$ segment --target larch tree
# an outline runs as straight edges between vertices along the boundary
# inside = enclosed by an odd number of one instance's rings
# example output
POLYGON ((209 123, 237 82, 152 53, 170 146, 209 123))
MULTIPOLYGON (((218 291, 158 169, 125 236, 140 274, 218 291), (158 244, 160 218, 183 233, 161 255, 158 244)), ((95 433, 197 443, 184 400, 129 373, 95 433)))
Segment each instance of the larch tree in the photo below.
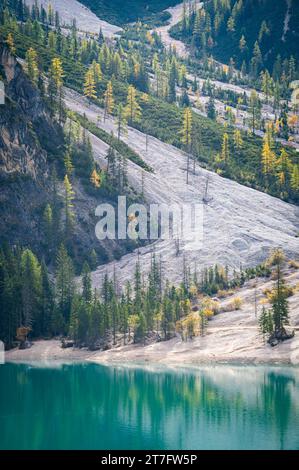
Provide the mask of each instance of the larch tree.
POLYGON ((84 94, 88 99, 90 101, 94 99, 96 99, 97 95, 96 90, 96 84, 93 71, 90 68, 86 73, 85 77, 84 86, 84 94))
POLYGON ((270 147, 267 137, 264 137, 264 139, 262 151, 262 171, 268 181, 269 178, 273 173, 275 161, 275 155, 271 148, 270 147))
POLYGON ((90 179, 91 182, 95 189, 96 187, 96 189, 100 188, 101 184, 101 177, 99 173, 98 173, 96 169, 94 169, 91 174, 90 179))
POLYGON ((298 164, 294 164, 292 169, 290 185, 295 194, 299 194, 299 166, 298 164))
POLYGON ((104 94, 104 123, 108 114, 112 114, 114 107, 113 87, 112 84, 111 80, 107 83, 107 87, 106 90, 104 94))
POLYGON ((240 152, 243 146, 243 141, 241 132, 239 129, 235 129, 233 136, 234 149, 236 153, 237 158, 237 162, 239 165, 240 161, 240 152))
POLYGON ((187 153, 187 175, 186 179, 187 185, 189 182, 189 172, 190 158, 190 154, 192 150, 192 112, 190 108, 188 107, 189 108, 185 108, 183 115, 183 124, 180 134, 181 132, 181 141, 183 144, 187 153))
POLYGON ((38 64, 37 59, 37 55, 36 51, 32 48, 31 48, 27 50, 26 55, 26 65, 27 73, 30 79, 33 83, 37 85, 38 84, 39 74, 38 64))
POLYGON ((131 125, 135 122, 136 123, 140 122, 142 113, 141 112, 141 108, 137 100, 136 93, 137 95, 136 89, 131 85, 129 85, 128 90, 127 99, 127 103, 125 109, 125 115, 130 125, 131 125))
POLYGON ((275 169, 279 180, 280 186, 282 190, 285 190, 288 184, 289 180, 289 175, 291 167, 291 163, 286 150, 285 148, 282 148, 279 156, 276 162, 275 163, 275 169))
POLYGON ((90 68, 91 72, 92 72, 95 84, 97 85, 101 82, 102 78, 102 72, 100 64, 94 60, 91 65, 90 68))
POLYGON ((16 53, 16 50, 14 40, 12 33, 9 33, 7 36, 6 43, 11 53, 14 54, 16 53))
POLYGON ((58 58, 54 58, 51 63, 49 70, 48 92, 51 109, 55 113, 57 110, 59 114, 59 121, 61 122, 62 118, 63 108, 63 81, 64 73, 61 60, 58 58))

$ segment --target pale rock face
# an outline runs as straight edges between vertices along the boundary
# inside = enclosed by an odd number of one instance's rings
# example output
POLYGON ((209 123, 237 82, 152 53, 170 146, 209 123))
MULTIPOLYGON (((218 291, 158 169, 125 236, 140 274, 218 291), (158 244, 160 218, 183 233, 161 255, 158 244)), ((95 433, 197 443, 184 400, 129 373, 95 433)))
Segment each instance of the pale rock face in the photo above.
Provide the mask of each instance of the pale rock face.
MULTIPOLYGON (((120 27, 110 24, 105 21, 100 19, 86 7, 76 0, 37 0, 37 5, 43 5, 46 11, 50 3, 54 11, 58 11, 60 16, 62 25, 70 26, 75 18, 78 30, 88 33, 94 33, 98 34, 101 28, 105 37, 111 38, 122 29, 120 27)), ((36 0, 26 0, 26 5, 31 6, 35 4, 36 0)))
MULTIPOLYGON (((148 138, 148 151, 146 151, 146 135, 130 127, 127 135, 121 138, 140 155, 147 164, 153 168, 154 172, 145 174, 144 183, 144 192, 148 203, 184 204, 193 203, 202 203, 207 177, 209 175, 209 190, 210 202, 203 205, 203 241, 197 244, 181 243, 181 253, 177 257, 174 240, 156 241, 154 245, 157 257, 161 256, 165 276, 171 281, 176 282, 182 279, 184 259, 193 271, 196 265, 198 270, 214 264, 228 265, 234 268, 254 266, 263 261, 274 247, 282 247, 289 257, 297 257, 299 252, 299 240, 297 236, 299 229, 299 208, 263 193, 247 187, 208 171, 197 165, 195 174, 190 175, 189 185, 186 184, 186 155, 181 151, 152 137, 148 138)), ((135 252, 125 256, 120 260, 98 268, 93 274, 94 286, 98 288, 106 271, 111 274, 116 270, 119 285, 124 285, 128 279, 132 279, 139 253, 135 252)), ((86 113, 87 118, 96 123, 103 113, 101 109, 88 103, 86 99, 72 91, 66 89, 65 100, 69 108, 82 114, 86 113)), ((141 192, 142 170, 129 161, 128 172, 130 183, 137 191, 141 192)), ((100 164, 104 165, 107 146, 95 136, 91 136, 94 153, 100 164)), ((145 272, 150 268, 153 246, 147 246, 139 249, 140 264, 145 272)), ((99 126, 107 131, 116 133, 115 122, 110 116, 105 123, 101 120, 99 126)))

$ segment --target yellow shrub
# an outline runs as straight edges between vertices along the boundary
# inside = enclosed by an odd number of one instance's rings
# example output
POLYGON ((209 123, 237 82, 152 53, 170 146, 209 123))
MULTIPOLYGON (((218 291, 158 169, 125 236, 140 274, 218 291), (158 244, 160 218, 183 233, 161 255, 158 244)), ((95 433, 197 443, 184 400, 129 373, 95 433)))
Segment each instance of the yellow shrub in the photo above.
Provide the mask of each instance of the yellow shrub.
POLYGON ((211 318, 211 316, 212 318, 214 314, 213 310, 208 308, 204 308, 203 311, 203 312, 207 319, 211 318))
POLYGON ((228 289, 230 290, 219 290, 217 293, 217 297, 220 298, 226 298, 234 294, 234 290, 232 289, 228 289))
POLYGON ((241 298, 239 297, 235 297, 237 298, 232 299, 229 303, 225 305, 223 309, 225 312, 229 312, 237 310, 240 310, 242 306, 243 302, 241 298))
POLYGON ((295 269, 299 269, 299 262, 298 262, 295 260, 290 260, 288 264, 289 264, 290 267, 295 269))
POLYGON ((243 302, 241 298, 239 297, 235 297, 232 301, 232 303, 234 307, 235 310, 240 310, 242 306, 243 302))
POLYGON ((205 297, 202 302, 203 309, 207 309, 212 311, 212 313, 216 315, 217 314, 220 312, 220 303, 216 301, 209 298, 210 297, 205 297))

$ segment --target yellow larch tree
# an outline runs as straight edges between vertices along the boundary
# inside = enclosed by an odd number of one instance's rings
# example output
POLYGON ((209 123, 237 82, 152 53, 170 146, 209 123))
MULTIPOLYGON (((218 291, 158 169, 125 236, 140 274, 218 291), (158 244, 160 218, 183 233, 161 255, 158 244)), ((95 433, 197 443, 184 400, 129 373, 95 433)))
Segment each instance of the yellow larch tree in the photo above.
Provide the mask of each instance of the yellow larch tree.
POLYGON ((262 171, 265 176, 268 177, 273 173, 275 162, 275 155, 273 151, 271 150, 267 136, 265 136, 264 139, 262 151, 262 171))
POLYGON ((26 53, 26 65, 27 73, 30 79, 33 83, 37 84, 39 76, 39 72, 37 60, 37 55, 36 51, 32 48, 29 48, 27 52, 26 53))
POLYGON ((97 97, 96 90, 96 85, 93 72, 90 68, 86 73, 85 77, 84 86, 84 95, 90 100, 94 99, 97 97))
POLYGON ((112 84, 111 80, 107 83, 107 87, 106 90, 104 94, 104 121, 106 120, 107 114, 112 114, 114 107, 113 87, 112 84))
POLYGON ((290 182, 292 190, 297 194, 299 194, 299 166, 298 164, 294 164, 292 169, 291 180, 290 182))
POLYGON ((229 137, 227 133, 225 132, 223 135, 222 145, 221 150, 221 160, 225 162, 226 163, 228 163, 230 155, 229 152, 229 137))
POLYGON ((191 110, 188 106, 184 111, 183 118, 183 125, 181 131, 180 130, 181 136, 181 141, 184 145, 187 153, 187 172, 186 179, 187 185, 189 182, 189 170, 190 158, 190 154, 192 147, 192 114, 191 110))
POLYGON ((102 72, 100 64, 94 60, 91 65, 90 68, 90 69, 92 72, 95 83, 97 85, 101 82, 102 78, 102 72))
POLYGON ((141 108, 138 102, 136 97, 137 93, 135 88, 131 85, 130 84, 128 88, 127 103, 125 109, 125 115, 130 125, 131 124, 135 122, 137 123, 140 122, 141 117, 142 113, 141 112, 141 108))
POLYGON ((11 53, 14 54, 16 53, 16 50, 14 40, 12 33, 8 33, 6 41, 6 43, 8 46, 11 53))
POLYGON ((95 168, 91 174, 90 180, 93 186, 98 189, 101 185, 101 177, 99 173, 98 173, 96 169, 95 168))

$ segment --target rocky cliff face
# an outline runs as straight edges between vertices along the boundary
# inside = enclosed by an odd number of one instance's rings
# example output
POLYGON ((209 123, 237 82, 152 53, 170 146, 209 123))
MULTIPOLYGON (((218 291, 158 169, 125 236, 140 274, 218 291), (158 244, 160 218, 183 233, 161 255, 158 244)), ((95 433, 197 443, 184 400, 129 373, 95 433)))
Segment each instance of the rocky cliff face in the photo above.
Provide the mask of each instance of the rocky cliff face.
POLYGON ((37 89, 33 86, 21 67, 5 46, 0 45, 0 75, 4 81, 5 91, 5 104, 0 106, 0 179, 1 185, 0 208, 0 242, 6 241, 36 247, 39 243, 41 235, 38 226, 41 211, 47 202, 50 193, 49 184, 49 156, 53 157, 58 148, 63 144, 63 135, 58 125, 54 124, 37 89))
MULTIPOLYGON (((45 240, 42 221, 44 209, 47 203, 52 201, 52 186, 51 177, 53 162, 61 174, 60 184, 58 181, 58 194, 63 195, 63 185, 61 180, 64 176, 63 169, 64 140, 63 133, 59 125, 53 121, 41 95, 39 91, 29 80, 18 61, 11 55, 6 47, 0 43, 0 79, 4 81, 5 89, 5 104, 0 107, 0 244, 7 243, 11 245, 18 245, 31 247, 39 256, 44 256, 45 240)), ((72 242, 74 258, 81 264, 94 248, 98 254, 98 262, 102 263, 124 254, 127 250, 132 248, 123 243, 105 241, 101 243, 96 239, 94 229, 97 221, 94 215, 95 208, 101 201, 87 194, 78 178, 74 178, 72 182, 75 193, 74 208, 76 215, 76 225, 72 242)), ((64 201, 61 197, 61 208, 64 201)))
POLYGON ((6 99, 5 104, 1 106, 0 123, 0 168, 1 174, 11 175, 16 173, 29 176, 35 180, 40 176, 47 177, 45 173, 47 157, 46 152, 55 153, 55 149, 60 146, 63 141, 62 133, 59 127, 52 122, 37 89, 31 83, 14 57, 10 54, 6 48, 0 46, 0 65, 4 79, 6 99))

